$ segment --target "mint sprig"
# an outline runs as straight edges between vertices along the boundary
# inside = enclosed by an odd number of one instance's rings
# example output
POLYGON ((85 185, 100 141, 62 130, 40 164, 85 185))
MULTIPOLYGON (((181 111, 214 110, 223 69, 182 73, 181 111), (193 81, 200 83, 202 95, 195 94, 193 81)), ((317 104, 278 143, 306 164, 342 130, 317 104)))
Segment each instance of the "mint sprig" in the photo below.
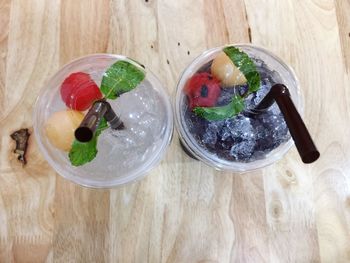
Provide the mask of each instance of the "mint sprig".
POLYGON ((237 48, 233 46, 230 46, 223 49, 224 53, 229 57, 236 67, 240 68, 239 69, 243 74, 247 80, 249 91, 251 93, 256 91, 260 88, 260 84, 261 80, 259 72, 257 70, 256 66, 251 58, 245 53, 237 48))
POLYGON ((101 85, 100 89, 107 99, 115 99, 120 96, 120 95, 133 89, 145 78, 145 73, 137 67, 129 62, 120 60, 113 64, 104 74, 101 85))
POLYGON ((223 120, 229 118, 231 118, 236 115, 244 109, 244 102, 241 96, 234 96, 229 104, 219 107, 195 107, 193 111, 195 112, 195 114, 210 121, 223 120))
MULTIPOLYGON (((246 96, 252 93, 257 91, 260 87, 261 78, 256 66, 251 58, 245 53, 234 46, 230 46, 223 49, 224 53, 229 57, 234 64, 244 75, 247 80, 248 86, 248 92, 246 96)), ((206 119, 210 121, 221 120, 233 117, 243 111, 244 107, 244 101, 242 97, 238 95, 234 95, 230 103, 224 106, 218 107, 195 107, 193 111, 196 115, 206 119)))
POLYGON ((89 162, 93 160, 96 156, 98 151, 97 148, 97 140, 102 131, 108 128, 108 126, 107 121, 103 118, 102 118, 93 138, 88 142, 84 143, 74 140, 71 149, 69 153, 69 159, 72 165, 75 166, 80 166, 89 162))

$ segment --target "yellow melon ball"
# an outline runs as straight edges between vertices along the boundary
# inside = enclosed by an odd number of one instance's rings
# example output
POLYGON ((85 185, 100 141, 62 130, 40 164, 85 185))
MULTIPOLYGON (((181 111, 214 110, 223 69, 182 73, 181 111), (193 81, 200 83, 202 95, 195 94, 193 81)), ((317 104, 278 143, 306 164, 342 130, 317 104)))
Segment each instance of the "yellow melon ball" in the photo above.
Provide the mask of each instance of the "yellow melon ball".
POLYGON ((50 116, 46 123, 45 128, 46 135, 52 145, 53 144, 56 148, 66 151, 69 151, 73 142, 75 129, 79 126, 85 116, 81 112, 72 110, 65 110, 63 111, 56 112, 50 116))
POLYGON ((231 60, 225 53, 221 52, 213 61, 211 67, 211 71, 212 75, 219 79, 224 87, 226 87, 245 84, 247 81, 243 73, 235 66, 231 60))

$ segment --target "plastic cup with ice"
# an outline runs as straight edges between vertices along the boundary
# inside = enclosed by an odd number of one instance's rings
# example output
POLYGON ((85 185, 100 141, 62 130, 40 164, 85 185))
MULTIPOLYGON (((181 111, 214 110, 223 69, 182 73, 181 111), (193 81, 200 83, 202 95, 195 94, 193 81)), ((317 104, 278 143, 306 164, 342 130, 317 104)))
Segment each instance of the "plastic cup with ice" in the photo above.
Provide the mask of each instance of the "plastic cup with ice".
POLYGON ((45 158, 60 175, 78 184, 91 187, 110 187, 130 182, 138 179, 145 175, 150 169, 156 166, 163 156, 170 142, 173 129, 173 121, 171 105, 168 97, 162 85, 154 75, 138 63, 124 56, 104 54, 97 54, 78 59, 66 65, 56 73, 42 90, 36 104, 34 114, 34 127, 36 138, 45 158), (107 102, 123 124, 119 129, 112 129, 109 123, 103 115, 97 122, 97 126, 91 139, 86 142, 80 142, 75 138, 74 133, 97 101, 107 102))
POLYGON ((279 108, 275 103, 264 112, 257 114, 250 113, 261 101, 270 90, 273 85, 279 83, 285 84, 289 88, 292 99, 298 110, 302 113, 302 105, 298 82, 292 69, 286 65, 283 61, 265 49, 250 45, 232 45, 212 49, 205 52, 192 62, 185 70, 178 83, 176 99, 176 125, 180 135, 181 142, 188 152, 198 159, 216 168, 241 172, 257 169, 272 163, 281 158, 293 144, 287 125, 279 108))

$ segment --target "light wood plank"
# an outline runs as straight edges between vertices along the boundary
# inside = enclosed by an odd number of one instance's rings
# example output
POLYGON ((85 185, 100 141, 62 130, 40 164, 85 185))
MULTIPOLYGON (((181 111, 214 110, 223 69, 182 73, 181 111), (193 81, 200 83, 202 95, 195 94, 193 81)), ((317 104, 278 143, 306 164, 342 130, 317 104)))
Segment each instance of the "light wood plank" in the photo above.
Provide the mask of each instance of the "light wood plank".
MULTIPOLYGON (((1 26, 0 33, 0 98, 4 97, 5 86, 6 72, 6 62, 8 47, 8 35, 9 31, 10 11, 11 1, 9 0, 4 0, 0 1, 0 22, 1 26)), ((4 110, 4 100, 1 100, 0 109, 2 113, 4 110)))
POLYGON ((295 13, 299 15, 299 31, 304 43, 304 49, 310 50, 301 57, 300 61, 305 71, 304 78, 308 80, 306 87, 311 90, 305 96, 310 100, 308 105, 312 105, 309 112, 311 129, 318 130, 314 134, 323 155, 319 162, 312 167, 312 173, 314 188, 315 212, 321 258, 322 262, 345 262, 350 261, 349 247, 350 241, 349 223, 344 216, 346 197, 350 195, 349 172, 350 165, 349 152, 341 149, 349 149, 349 141, 345 137, 350 131, 349 126, 344 124, 350 122, 349 105, 346 99, 348 92, 345 67, 342 56, 339 32, 335 10, 334 1, 314 1, 300 5, 295 13), (312 35, 300 30, 306 27, 313 31, 312 35), (336 87, 336 93, 330 87, 336 87), (316 118, 310 117, 317 114, 316 118), (309 64, 308 61, 315 61, 309 64))
POLYGON ((350 74, 350 20, 349 15, 350 5, 350 1, 348 0, 334 0, 335 4, 337 19, 339 31, 340 43, 341 43, 343 59, 345 60, 345 64, 347 71, 348 74, 350 74))
POLYGON ((109 0, 94 1, 96 0, 77 1, 63 0, 61 1, 60 32, 60 64, 62 65, 67 63, 72 60, 82 56, 94 53, 102 53, 106 52, 108 44, 108 37, 110 33, 109 28, 110 17, 109 10, 109 0))
POLYGON ((58 42, 58 27, 57 20, 59 16, 58 1, 12 1, 10 9, 8 30, 6 64, 6 72, 5 85, 1 86, 2 91, 1 102, 2 107, 0 123, 1 128, 1 166, 0 183, 2 222, 7 231, 0 231, 1 251, 5 251, 5 255, 0 261, 9 262, 32 262, 45 261, 50 251, 53 226, 53 219, 52 210, 55 180, 55 175, 39 153, 32 135, 29 142, 28 157, 28 163, 25 168, 17 161, 13 151, 14 143, 9 137, 10 133, 18 129, 32 126, 31 115, 34 101, 47 76, 57 70, 58 60, 57 52, 58 42), (30 248, 33 252, 24 252, 30 248))
POLYGON ((57 178, 55 192, 55 214, 54 235, 52 244, 53 248, 53 258, 54 262, 108 262, 109 245, 110 243, 108 234, 109 230, 108 226, 109 220, 109 190, 97 190, 82 188, 61 178, 57 178))
MULTIPOLYGON (((332 62, 321 62, 322 58, 328 58, 324 53, 323 45, 329 47, 321 37, 330 32, 333 28, 334 23, 331 19, 335 16, 328 11, 333 8, 331 1, 314 1, 307 5, 301 2, 283 1, 270 1, 259 8, 256 1, 249 1, 248 16, 256 27, 252 27, 252 32, 256 44, 260 44, 270 49, 281 57, 294 68, 300 81, 305 103, 305 120, 323 155, 323 140, 318 135, 320 120, 322 108, 322 102, 319 91, 324 86, 325 80, 329 75, 325 72, 330 69, 332 62), (316 44, 315 38, 319 34, 320 38, 316 44), (317 21, 307 21, 308 17, 317 21), (267 11, 273 9, 274 13, 267 11), (316 45, 320 48, 315 49, 316 45)), ((315 262, 320 261, 320 257, 317 228, 315 224, 317 220, 313 204, 314 196, 318 191, 315 187, 312 175, 316 173, 312 166, 306 166, 300 162, 295 150, 288 154, 286 159, 278 165, 268 168, 264 176, 267 213, 270 230, 271 262, 280 262, 281 258, 285 258, 286 262, 315 262), (292 239, 299 242, 293 242, 293 246, 289 246, 292 239)), ((327 35, 328 42, 336 41, 336 34, 327 35)))

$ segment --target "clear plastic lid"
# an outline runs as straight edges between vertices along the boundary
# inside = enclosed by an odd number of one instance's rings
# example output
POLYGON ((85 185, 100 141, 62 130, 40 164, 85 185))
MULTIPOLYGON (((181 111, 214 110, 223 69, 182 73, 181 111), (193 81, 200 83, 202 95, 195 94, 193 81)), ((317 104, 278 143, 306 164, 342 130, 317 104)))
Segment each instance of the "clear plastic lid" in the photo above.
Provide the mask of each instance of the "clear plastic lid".
MULTIPOLYGON (((179 133, 181 141, 188 151, 201 161, 208 165, 220 170, 230 170, 236 172, 245 172, 261 168, 275 162, 284 156, 294 143, 292 139, 290 138, 276 148, 254 160, 248 161, 228 160, 219 156, 215 152, 215 150, 208 150, 203 144, 190 130, 186 122, 186 110, 187 98, 184 89, 189 79, 207 64, 211 62, 222 51, 225 46, 209 49, 203 53, 194 60, 184 71, 178 83, 177 88, 175 107, 175 111, 176 127, 179 133)), ((303 108, 302 99, 299 88, 299 83, 292 69, 279 58, 265 49, 248 44, 227 45, 234 46, 245 52, 248 56, 256 61, 262 61, 269 71, 278 73, 279 81, 286 85, 290 91, 292 99, 300 114, 302 114, 303 108)))
POLYGON ((151 72, 124 56, 108 54, 96 54, 80 58, 62 67, 47 83, 38 96, 33 115, 35 137, 45 158, 54 169, 63 177, 84 186, 100 188, 105 187, 112 187, 134 181, 142 177, 151 169, 156 166, 163 156, 171 140, 173 129, 173 117, 171 105, 169 98, 164 88, 157 78, 151 72), (45 133, 45 124, 52 114, 67 108, 60 96, 60 88, 63 81, 71 74, 75 72, 83 72, 88 73, 99 87, 104 73, 108 68, 118 60, 123 60, 131 63, 146 73, 145 79, 134 89, 122 95, 115 100, 108 100, 113 109, 123 122, 126 129, 120 130, 113 130, 109 128, 101 133, 98 139, 97 148, 98 152, 96 157, 90 162, 81 166, 73 166, 70 162, 67 152, 58 149, 52 145, 45 133))

